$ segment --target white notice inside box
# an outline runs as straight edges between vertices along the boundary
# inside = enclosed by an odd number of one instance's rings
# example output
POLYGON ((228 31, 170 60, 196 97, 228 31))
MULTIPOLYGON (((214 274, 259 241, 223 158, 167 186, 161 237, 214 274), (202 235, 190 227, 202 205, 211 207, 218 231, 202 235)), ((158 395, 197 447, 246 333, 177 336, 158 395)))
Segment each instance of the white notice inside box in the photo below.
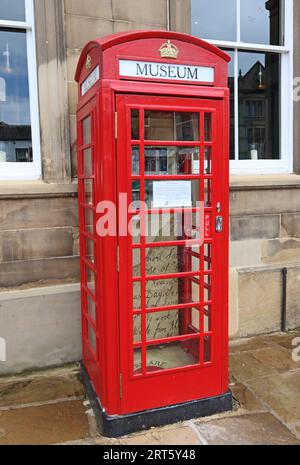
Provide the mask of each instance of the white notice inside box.
POLYGON ((153 181, 153 201, 152 208, 165 208, 188 207, 192 207, 192 190, 191 181, 153 181))

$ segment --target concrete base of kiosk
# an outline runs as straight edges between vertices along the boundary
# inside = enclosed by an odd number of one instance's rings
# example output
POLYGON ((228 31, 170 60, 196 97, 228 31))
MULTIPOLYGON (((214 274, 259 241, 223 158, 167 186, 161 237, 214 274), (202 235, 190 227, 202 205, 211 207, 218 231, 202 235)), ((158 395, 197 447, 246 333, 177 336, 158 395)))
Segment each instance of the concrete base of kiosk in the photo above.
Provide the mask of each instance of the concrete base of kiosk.
POLYGON ((227 411, 232 410, 232 394, 230 391, 220 396, 192 401, 170 406, 124 415, 109 416, 103 409, 83 364, 81 364, 81 375, 89 401, 94 412, 99 433, 105 437, 115 438, 132 433, 149 429, 152 427, 161 426, 191 419, 196 418, 204 417, 227 411))

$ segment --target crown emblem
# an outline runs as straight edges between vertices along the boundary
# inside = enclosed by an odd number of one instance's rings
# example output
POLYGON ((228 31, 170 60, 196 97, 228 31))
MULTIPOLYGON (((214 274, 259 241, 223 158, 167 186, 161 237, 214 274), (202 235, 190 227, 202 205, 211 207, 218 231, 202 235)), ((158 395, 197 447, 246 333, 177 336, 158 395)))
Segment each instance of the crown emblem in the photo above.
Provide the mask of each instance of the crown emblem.
POLYGON ((177 59, 179 53, 179 49, 174 44, 173 45, 169 39, 168 41, 161 46, 159 50, 162 58, 166 58, 177 59))
POLYGON ((92 65, 92 59, 90 55, 87 55, 86 64, 86 69, 89 70, 91 69, 92 65))

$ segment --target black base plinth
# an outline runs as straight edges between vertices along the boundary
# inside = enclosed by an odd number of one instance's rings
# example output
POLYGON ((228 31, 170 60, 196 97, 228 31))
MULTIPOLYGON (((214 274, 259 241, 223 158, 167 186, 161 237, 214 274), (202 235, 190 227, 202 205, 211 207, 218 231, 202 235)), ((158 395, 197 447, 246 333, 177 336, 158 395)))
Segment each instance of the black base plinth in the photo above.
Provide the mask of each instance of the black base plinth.
POLYGON ((156 426, 161 426, 187 420, 208 416, 227 411, 232 410, 232 395, 230 391, 224 394, 215 397, 197 400, 170 406, 124 415, 109 416, 102 407, 88 375, 82 363, 81 364, 81 376, 92 408, 94 412, 99 433, 105 437, 115 438, 132 433, 149 429, 156 426))

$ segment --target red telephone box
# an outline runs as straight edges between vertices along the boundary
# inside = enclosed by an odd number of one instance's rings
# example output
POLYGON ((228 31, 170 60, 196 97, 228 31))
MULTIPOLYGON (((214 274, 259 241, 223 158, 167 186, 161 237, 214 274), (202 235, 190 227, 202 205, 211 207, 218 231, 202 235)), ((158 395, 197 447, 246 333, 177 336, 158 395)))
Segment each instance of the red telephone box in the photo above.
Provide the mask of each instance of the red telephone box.
POLYGON ((157 425, 203 416, 231 409, 232 405, 231 394, 228 389, 228 229, 229 93, 227 86, 227 69, 229 58, 224 52, 203 41, 188 35, 163 31, 140 31, 113 35, 89 43, 82 52, 76 75, 79 84, 78 125, 78 173, 81 270, 83 377, 103 434, 112 437, 157 425))

